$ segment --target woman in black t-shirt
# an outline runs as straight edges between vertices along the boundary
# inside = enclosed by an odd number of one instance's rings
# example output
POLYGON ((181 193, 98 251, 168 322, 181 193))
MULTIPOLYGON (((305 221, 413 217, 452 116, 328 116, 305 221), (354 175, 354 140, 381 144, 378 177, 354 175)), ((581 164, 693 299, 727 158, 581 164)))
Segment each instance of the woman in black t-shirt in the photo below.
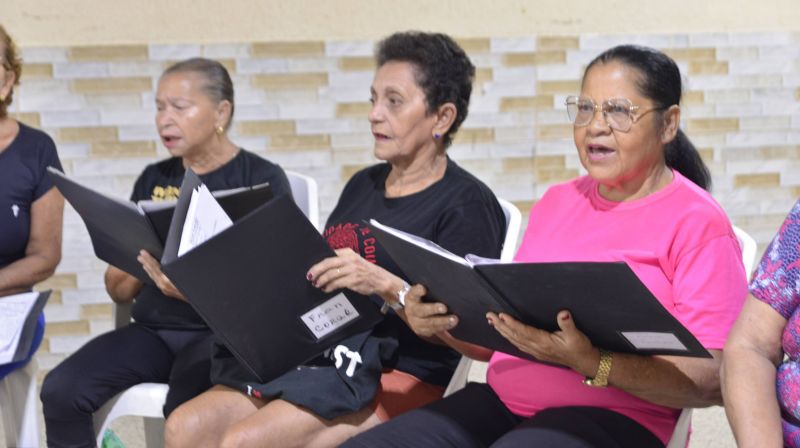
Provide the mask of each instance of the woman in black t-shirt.
POLYGON ((484 184, 449 160, 445 151, 466 115, 475 69, 462 49, 450 38, 442 34, 398 33, 380 42, 376 56, 378 68, 371 89, 372 108, 369 117, 375 141, 375 157, 387 162, 361 170, 349 181, 327 223, 323 235, 338 254, 311 267, 306 277, 317 287, 328 291, 345 287, 390 309, 383 322, 370 331, 352 336, 319 357, 266 384, 259 384, 224 348, 215 353, 211 377, 217 386, 178 408, 167 421, 166 446, 282 446, 331 446, 392 416, 440 397, 460 356, 439 341, 423 341, 408 330, 400 301, 408 287, 400 270, 376 242, 364 220, 372 218, 405 231, 425 237, 458 254, 473 253, 494 258, 500 255, 506 220, 496 198, 484 184))
MULTIPOLYGON (((53 140, 44 132, 27 126, 8 116, 8 108, 12 102, 14 86, 19 84, 22 66, 13 41, 4 28, 0 25, 0 304, 5 296, 30 291, 34 285, 50 277, 61 259, 61 243, 64 199, 52 183, 46 172, 47 166, 61 167, 53 140)), ((31 358, 42 342, 44 330, 44 312, 38 318, 34 339, 29 352, 23 360, 0 365, 0 380, 12 371, 25 365, 31 358)), ((11 341, 0 339, 0 347, 11 341)))
MULTIPOLYGON (((138 259, 156 286, 148 284, 110 265, 105 275, 106 289, 116 303, 133 303, 133 324, 102 335, 90 341, 52 370, 45 379, 41 393, 49 446, 95 446, 92 414, 114 395, 138 383, 149 382, 169 383, 169 390, 164 408, 165 416, 182 403, 209 388, 211 331, 160 269, 158 261, 143 250, 138 259)), ((233 86, 228 72, 219 62, 195 57, 169 67, 160 78, 156 98, 156 123, 161 140, 173 157, 146 167, 136 182, 131 201, 177 199, 185 170, 189 166, 211 190, 227 189, 269 182, 275 196, 289 192, 288 178, 280 167, 235 145, 226 137, 234 109, 233 86)))

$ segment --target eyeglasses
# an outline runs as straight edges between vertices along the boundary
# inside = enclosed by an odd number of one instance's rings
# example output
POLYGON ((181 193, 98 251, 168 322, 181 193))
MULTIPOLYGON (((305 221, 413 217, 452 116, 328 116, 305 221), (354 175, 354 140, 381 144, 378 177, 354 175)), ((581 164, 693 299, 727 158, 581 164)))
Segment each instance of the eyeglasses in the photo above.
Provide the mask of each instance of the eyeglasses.
POLYGON ((640 118, 650 112, 656 110, 664 109, 667 107, 654 107, 643 111, 637 115, 634 114, 640 110, 640 106, 633 105, 630 100, 623 98, 610 98, 606 100, 600 105, 596 104, 593 99, 586 97, 570 96, 566 99, 565 103, 570 121, 577 127, 581 127, 589 125, 593 119, 596 112, 600 110, 608 126, 613 129, 623 132, 628 132, 632 126, 640 118))

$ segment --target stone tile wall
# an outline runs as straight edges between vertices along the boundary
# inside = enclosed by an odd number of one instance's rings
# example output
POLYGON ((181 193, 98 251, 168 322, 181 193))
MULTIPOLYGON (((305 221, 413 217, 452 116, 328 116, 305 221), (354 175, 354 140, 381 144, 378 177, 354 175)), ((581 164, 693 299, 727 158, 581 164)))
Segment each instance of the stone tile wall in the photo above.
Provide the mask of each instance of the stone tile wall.
MULTIPOLYGON (((601 51, 615 44, 633 42, 663 49, 677 60, 686 79, 683 126, 713 171, 714 194, 737 225, 754 235, 763 250, 800 192, 800 35, 789 33, 717 34, 539 36, 520 38, 471 38, 460 41, 479 68, 470 113, 449 153, 458 162, 489 184, 498 195, 516 203, 524 214, 549 185, 575 177, 582 172, 562 105, 565 97, 578 91, 583 66, 601 51)), ((42 128, 55 138, 66 172, 83 183, 112 195, 128 197, 134 180, 145 165, 167 155, 154 128, 154 92, 159 74, 173 61, 200 55, 221 60, 232 72, 236 90, 236 111, 233 141, 290 169, 313 176, 320 184, 320 204, 323 220, 331 210, 345 181, 357 170, 373 162, 372 141, 367 120, 369 88, 373 76, 372 41, 331 41, 194 45, 144 45, 22 49, 25 62, 23 77, 12 110, 21 121, 42 128)), ((65 217, 64 256, 56 275, 42 286, 57 290, 46 310, 48 325, 39 363, 46 370, 94 336, 111 328, 111 305, 103 286, 104 264, 94 257, 87 232, 76 213, 68 206, 65 217)))

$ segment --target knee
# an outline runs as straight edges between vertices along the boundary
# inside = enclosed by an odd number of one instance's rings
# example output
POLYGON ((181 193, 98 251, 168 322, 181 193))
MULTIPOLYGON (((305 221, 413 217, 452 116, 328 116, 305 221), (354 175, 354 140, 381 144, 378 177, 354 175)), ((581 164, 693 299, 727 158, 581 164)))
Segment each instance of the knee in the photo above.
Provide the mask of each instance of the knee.
POLYGON ((279 436, 280 432, 274 432, 267 429, 254 427, 240 422, 227 429, 222 436, 220 443, 220 448, 237 448, 267 446, 280 446, 284 448, 306 447, 304 441, 293 438, 284 440, 274 438, 279 436))
POLYGON ((185 406, 180 406, 171 413, 168 417, 165 424, 165 447, 170 448, 192 446, 192 435, 198 434, 201 429, 201 420, 198 414, 185 406))
POLYGON ((50 414, 79 409, 77 402, 79 401, 75 385, 75 379, 69 372, 62 369, 57 366, 46 375, 42 384, 40 396, 44 414, 50 414))
POLYGON ((240 427, 239 425, 236 425, 232 428, 230 428, 224 433, 220 442, 220 448, 233 448, 249 446, 248 441, 250 440, 249 431, 245 428, 240 427))
POLYGON ((235 425, 229 429, 223 434, 219 444, 220 448, 238 448, 252 446, 257 446, 253 443, 257 441, 257 436, 244 425, 235 425))

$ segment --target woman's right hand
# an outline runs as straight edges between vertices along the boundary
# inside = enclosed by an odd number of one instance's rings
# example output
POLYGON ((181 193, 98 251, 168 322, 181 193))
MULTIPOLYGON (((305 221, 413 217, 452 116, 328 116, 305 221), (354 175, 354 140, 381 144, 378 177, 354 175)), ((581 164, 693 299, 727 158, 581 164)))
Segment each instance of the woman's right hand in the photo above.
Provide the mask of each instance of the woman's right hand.
POLYGON ((113 302, 122 304, 131 302, 141 290, 143 283, 135 277, 109 264, 104 277, 106 289, 113 302))
POLYGON ((148 275, 165 296, 180 300, 185 302, 187 301, 185 297, 165 274, 161 270, 161 264, 145 250, 141 250, 137 259, 141 264, 143 268, 148 275))
POLYGON ((437 336, 444 332, 453 329, 458 323, 457 315, 447 314, 447 307, 442 303, 428 303, 422 302, 422 298, 427 292, 425 288, 421 285, 417 284, 412 287, 405 297, 405 307, 404 309, 407 322, 410 328, 420 337, 428 337, 437 336))

